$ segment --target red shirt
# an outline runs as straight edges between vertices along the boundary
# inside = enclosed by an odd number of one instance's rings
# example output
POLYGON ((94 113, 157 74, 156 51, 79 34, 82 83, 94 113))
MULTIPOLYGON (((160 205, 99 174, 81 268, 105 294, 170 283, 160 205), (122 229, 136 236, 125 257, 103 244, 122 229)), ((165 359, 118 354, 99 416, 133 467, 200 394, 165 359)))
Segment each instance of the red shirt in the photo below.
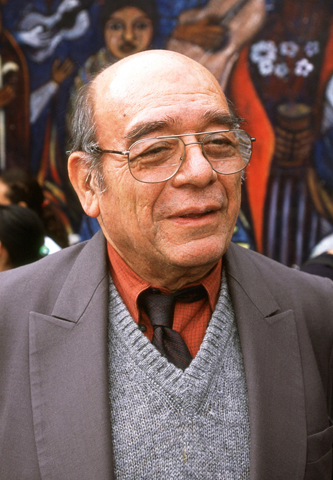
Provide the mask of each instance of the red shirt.
MULTIPOLYGON (((221 279, 222 259, 217 264, 205 278, 193 285, 203 284, 208 294, 206 298, 193 303, 189 303, 177 302, 175 306, 173 325, 173 329, 179 332, 186 344, 193 358, 199 350, 212 314, 215 309, 219 294, 221 279)), ((110 263, 110 272, 114 283, 126 306, 135 322, 146 327, 146 331, 144 333, 151 342, 153 335, 153 329, 148 317, 144 311, 139 308, 137 302, 139 294, 150 287, 159 289, 162 293, 167 294, 171 293, 168 289, 155 286, 150 284, 138 276, 125 262, 108 242, 107 246, 110 263)))

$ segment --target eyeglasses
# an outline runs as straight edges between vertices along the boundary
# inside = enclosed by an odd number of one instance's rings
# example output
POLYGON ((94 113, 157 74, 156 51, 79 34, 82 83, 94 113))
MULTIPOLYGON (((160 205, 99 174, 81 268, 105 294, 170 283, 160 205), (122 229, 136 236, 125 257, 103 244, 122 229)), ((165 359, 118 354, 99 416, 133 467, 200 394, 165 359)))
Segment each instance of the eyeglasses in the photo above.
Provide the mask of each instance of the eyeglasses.
POLYGON ((135 179, 144 183, 158 183, 166 181, 173 177, 179 170, 185 158, 185 147, 191 145, 201 145, 203 155, 209 163, 214 171, 220 174, 229 175, 239 172, 247 166, 250 160, 252 152, 252 143, 256 140, 245 131, 238 129, 226 130, 179 135, 163 136, 139 140, 129 147, 128 151, 103 150, 97 147, 95 151, 99 153, 108 153, 120 155, 127 155, 128 161, 128 165, 130 172, 135 179), (185 143, 181 137, 192 136, 197 136, 204 135, 201 141, 185 143))

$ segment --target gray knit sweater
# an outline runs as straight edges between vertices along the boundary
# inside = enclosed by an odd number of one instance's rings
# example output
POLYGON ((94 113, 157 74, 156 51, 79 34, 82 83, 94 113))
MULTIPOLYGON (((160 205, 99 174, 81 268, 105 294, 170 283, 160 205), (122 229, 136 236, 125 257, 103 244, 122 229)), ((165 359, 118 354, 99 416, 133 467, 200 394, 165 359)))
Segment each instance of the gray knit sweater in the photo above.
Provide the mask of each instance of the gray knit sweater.
POLYGON ((245 480, 249 479, 249 461, 250 439, 247 394, 241 349, 225 275, 224 274, 219 300, 199 352, 184 372, 168 362, 155 348, 137 327, 110 278, 109 299, 109 369, 111 417, 114 455, 114 474, 116 479, 137 480, 141 479, 154 480, 210 479, 245 480))

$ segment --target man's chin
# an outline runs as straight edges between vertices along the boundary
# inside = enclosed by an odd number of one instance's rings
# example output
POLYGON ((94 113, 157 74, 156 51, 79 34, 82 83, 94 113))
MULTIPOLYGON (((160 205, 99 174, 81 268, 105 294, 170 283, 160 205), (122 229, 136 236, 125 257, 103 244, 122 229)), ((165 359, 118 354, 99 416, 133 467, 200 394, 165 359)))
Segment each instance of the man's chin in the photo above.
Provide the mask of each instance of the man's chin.
POLYGON ((220 238, 208 241, 206 240, 199 241, 199 240, 180 245, 174 246, 171 250, 169 258, 171 263, 176 266, 183 268, 191 268, 202 267, 206 265, 213 265, 218 262, 225 252, 229 243, 225 242, 225 240, 220 238))

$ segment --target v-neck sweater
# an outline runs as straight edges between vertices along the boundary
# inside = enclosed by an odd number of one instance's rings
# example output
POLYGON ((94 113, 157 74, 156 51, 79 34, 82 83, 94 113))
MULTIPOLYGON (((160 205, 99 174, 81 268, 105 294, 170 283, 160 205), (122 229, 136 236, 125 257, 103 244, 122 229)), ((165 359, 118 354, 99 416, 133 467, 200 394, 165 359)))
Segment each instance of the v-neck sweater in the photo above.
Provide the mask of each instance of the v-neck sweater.
POLYGON ((250 434, 247 393, 243 361, 237 329, 225 274, 223 274, 220 296, 199 351, 189 366, 184 372, 167 361, 141 332, 129 313, 110 276, 109 299, 109 331, 108 342, 111 421, 114 458, 114 475, 117 480, 150 479, 163 480, 202 479, 249 480, 250 434))

